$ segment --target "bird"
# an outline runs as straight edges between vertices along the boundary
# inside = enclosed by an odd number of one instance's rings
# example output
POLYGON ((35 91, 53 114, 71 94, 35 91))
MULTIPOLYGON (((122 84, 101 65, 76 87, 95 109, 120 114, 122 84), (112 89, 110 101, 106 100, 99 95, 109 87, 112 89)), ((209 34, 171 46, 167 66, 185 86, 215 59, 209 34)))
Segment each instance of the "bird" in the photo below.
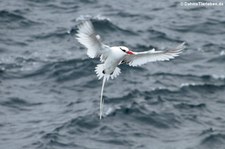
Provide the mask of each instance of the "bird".
POLYGON ((150 50, 142 52, 135 52, 129 49, 128 47, 124 46, 110 46, 103 43, 100 35, 96 33, 96 32, 92 23, 91 20, 86 20, 79 24, 77 28, 76 38, 80 44, 82 44, 87 50, 87 55, 91 58, 100 58, 101 63, 96 66, 95 69, 96 74, 99 80, 103 78, 103 80, 100 98, 100 111, 99 116, 101 120, 103 116, 103 106, 104 102, 103 97, 103 92, 106 79, 107 80, 116 78, 121 72, 120 68, 118 66, 122 64, 127 64, 130 66, 137 67, 135 66, 140 66, 149 62, 162 61, 167 61, 173 59, 178 56, 182 52, 185 47, 185 42, 182 43, 175 48, 167 49, 169 50, 159 51, 154 49, 154 48, 150 50))

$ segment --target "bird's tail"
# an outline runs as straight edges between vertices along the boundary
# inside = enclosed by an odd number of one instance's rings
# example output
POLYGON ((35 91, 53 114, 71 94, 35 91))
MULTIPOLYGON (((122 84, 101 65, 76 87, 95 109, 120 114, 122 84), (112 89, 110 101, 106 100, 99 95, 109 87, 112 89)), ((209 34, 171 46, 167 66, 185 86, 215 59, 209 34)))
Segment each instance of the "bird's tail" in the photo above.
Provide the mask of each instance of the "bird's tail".
POLYGON ((104 78, 103 79, 101 91, 100 98, 100 114, 99 112, 100 119, 102 118, 104 109, 103 108, 104 104, 103 93, 106 80, 108 80, 110 78, 112 79, 117 77, 120 73, 120 70, 117 66, 114 71, 111 75, 109 74, 102 73, 104 72, 104 64, 98 64, 95 69, 95 71, 97 75, 98 79, 104 78))
POLYGON ((109 81, 109 78, 113 79, 117 77, 120 73, 120 71, 121 73, 120 68, 116 67, 113 73, 111 74, 107 74, 103 73, 104 69, 104 64, 99 64, 95 67, 95 71, 97 75, 98 79, 100 79, 105 77, 107 81, 108 79, 109 81))
POLYGON ((103 81, 101 90, 100 99, 100 110, 99 108, 100 112, 99 110, 100 114, 99 112, 100 120, 102 117, 104 108, 103 110, 104 101, 103 98, 103 93, 106 79, 106 77, 103 77, 103 81))

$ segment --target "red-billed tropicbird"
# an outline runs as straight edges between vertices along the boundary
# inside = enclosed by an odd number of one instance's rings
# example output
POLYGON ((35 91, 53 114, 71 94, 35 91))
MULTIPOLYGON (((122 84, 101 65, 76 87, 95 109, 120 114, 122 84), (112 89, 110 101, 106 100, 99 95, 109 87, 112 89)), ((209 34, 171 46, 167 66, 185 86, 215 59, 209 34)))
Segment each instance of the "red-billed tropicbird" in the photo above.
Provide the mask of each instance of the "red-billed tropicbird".
POLYGON ((159 61, 163 61, 172 59, 180 54, 184 48, 184 43, 181 44, 175 48, 163 51, 155 51, 155 49, 149 50, 150 51, 138 52, 134 52, 128 49, 127 47, 123 46, 117 46, 111 47, 102 43, 101 40, 100 35, 96 34, 96 33, 92 24, 90 21, 84 21, 83 23, 78 26, 77 36, 77 40, 83 45, 87 48, 87 54, 90 58, 94 58, 99 57, 102 64, 98 64, 95 69, 97 76, 99 79, 103 78, 103 82, 101 91, 100 106, 100 119, 102 118, 103 104, 103 99, 102 99, 105 81, 106 80, 115 78, 120 74, 120 70, 117 66, 123 63, 125 63, 131 66, 139 66, 149 62, 159 61))

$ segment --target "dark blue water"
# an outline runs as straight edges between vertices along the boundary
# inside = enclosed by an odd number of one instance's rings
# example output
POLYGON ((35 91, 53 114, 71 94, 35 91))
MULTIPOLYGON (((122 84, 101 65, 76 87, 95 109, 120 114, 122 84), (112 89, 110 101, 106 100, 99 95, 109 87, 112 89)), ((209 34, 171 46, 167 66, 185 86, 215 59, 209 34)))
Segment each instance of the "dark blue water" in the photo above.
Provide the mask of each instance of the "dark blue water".
POLYGON ((0 0, 0 149, 147 149, 225 149, 225 16, 225 6, 181 6, 180 2, 170 0, 153 2, 146 0, 139 1, 117 0, 65 0, 0 0), (91 19, 98 33, 102 35, 104 42, 110 45, 124 45, 135 51, 144 51, 152 48, 163 49, 176 46, 185 40, 187 47, 180 57, 168 62, 149 63, 140 67, 131 67, 124 65, 120 66, 122 73, 118 78, 107 82, 104 95, 105 103, 105 118, 100 121, 98 116, 100 91, 102 82, 97 79, 93 68, 99 63, 99 59, 89 59, 84 48, 75 40, 76 24, 87 18, 91 19))

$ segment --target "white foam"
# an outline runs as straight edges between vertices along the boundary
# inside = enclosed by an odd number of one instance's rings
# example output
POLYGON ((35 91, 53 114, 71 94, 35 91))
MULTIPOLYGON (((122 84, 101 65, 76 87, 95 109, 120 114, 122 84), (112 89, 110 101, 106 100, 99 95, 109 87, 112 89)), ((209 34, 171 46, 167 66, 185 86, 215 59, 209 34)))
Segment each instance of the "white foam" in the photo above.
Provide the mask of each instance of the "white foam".
POLYGON ((197 84, 193 82, 191 83, 183 83, 179 86, 183 87, 192 86, 200 85, 202 84, 197 84))
POLYGON ((83 21, 92 19, 99 20, 103 20, 112 21, 110 19, 106 17, 99 14, 95 16, 87 15, 82 15, 77 18, 76 21, 83 21))
POLYGON ((225 79, 225 75, 218 75, 214 74, 211 76, 215 79, 225 79))
POLYGON ((225 55, 225 51, 223 49, 220 53, 221 57, 223 55, 225 55))

